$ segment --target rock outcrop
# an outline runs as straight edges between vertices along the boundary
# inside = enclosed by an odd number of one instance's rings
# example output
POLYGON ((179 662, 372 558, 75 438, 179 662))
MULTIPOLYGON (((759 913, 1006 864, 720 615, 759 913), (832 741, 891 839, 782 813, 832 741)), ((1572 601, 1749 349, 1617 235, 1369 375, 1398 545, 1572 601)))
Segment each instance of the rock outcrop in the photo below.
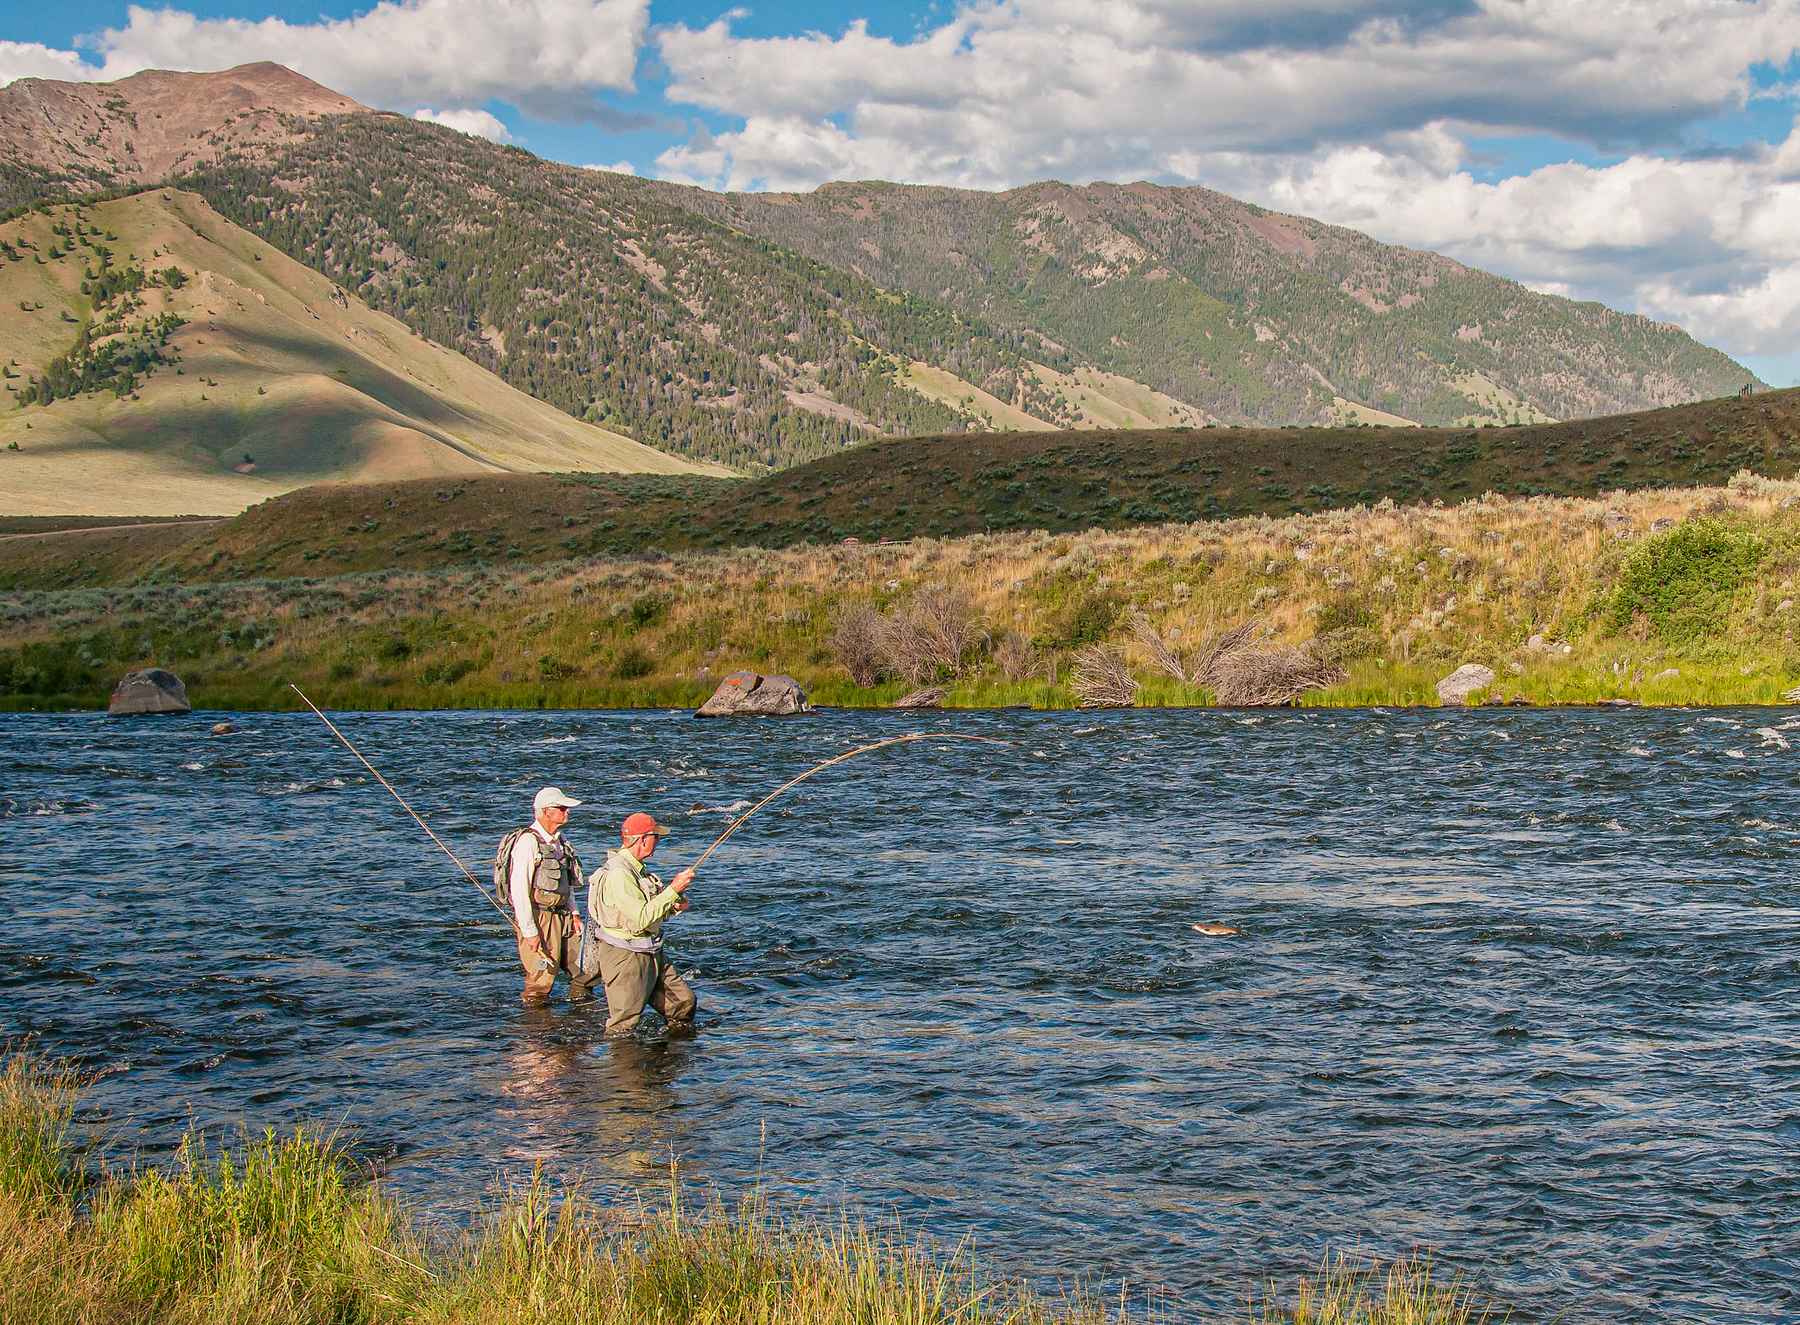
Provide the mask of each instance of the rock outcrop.
POLYGON ((192 712, 184 684, 174 673, 156 667, 127 673, 118 683, 111 695, 107 712, 114 715, 160 714, 167 713, 183 714, 192 712))
POLYGON ((731 673, 720 684, 713 695, 695 713, 701 717, 736 716, 781 716, 810 712, 812 708, 804 691, 794 679, 785 675, 766 676, 746 670, 731 673))
POLYGON ((1454 672, 1437 683, 1436 692, 1440 702, 1466 704, 1472 696, 1491 685, 1495 679, 1495 673, 1489 668, 1480 664, 1469 663, 1461 666, 1454 672))
POLYGON ((946 691, 944 687, 927 687, 910 693, 895 701, 893 707, 897 709, 935 709, 941 707, 946 691))

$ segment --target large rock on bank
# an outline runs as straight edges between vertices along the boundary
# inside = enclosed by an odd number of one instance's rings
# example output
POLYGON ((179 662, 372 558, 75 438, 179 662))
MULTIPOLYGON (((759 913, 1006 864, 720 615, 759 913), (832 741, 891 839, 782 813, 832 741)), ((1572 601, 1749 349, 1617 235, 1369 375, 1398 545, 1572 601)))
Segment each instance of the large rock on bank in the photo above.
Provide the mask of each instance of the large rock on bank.
POLYGON ((733 716, 782 716, 812 711, 805 692, 793 678, 784 675, 766 676, 748 670, 733 672, 724 679, 710 699, 696 711, 696 717, 733 716))
POLYGON ((1487 688, 1495 679, 1495 672, 1483 665, 1470 663, 1462 665, 1454 672, 1437 683, 1436 692, 1440 702, 1466 704, 1472 695, 1487 688))
POLYGON ((128 673, 119 681, 110 698, 108 712, 115 715, 158 714, 168 713, 183 714, 192 712, 184 684, 174 673, 160 668, 151 668, 128 673))

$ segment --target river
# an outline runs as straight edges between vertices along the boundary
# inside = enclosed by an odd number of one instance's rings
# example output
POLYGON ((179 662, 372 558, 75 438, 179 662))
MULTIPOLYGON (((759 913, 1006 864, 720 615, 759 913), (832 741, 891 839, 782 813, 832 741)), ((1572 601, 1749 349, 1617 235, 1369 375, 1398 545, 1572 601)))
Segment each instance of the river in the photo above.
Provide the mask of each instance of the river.
POLYGON ((121 1139, 153 1155, 184 1128, 346 1123, 409 1202, 462 1218, 537 1160, 606 1194, 665 1185, 671 1156, 691 1183, 731 1197, 758 1181, 782 1205, 889 1215, 947 1242, 966 1237, 998 1269, 1234 1311, 1254 1282, 1314 1267, 1328 1249, 1391 1255, 1426 1246, 1528 1320, 1800 1320, 1800 813, 1793 791, 1800 721, 1784 711, 1398 711, 819 714, 781 722, 704 722, 665 712, 346 714, 340 724, 480 874, 543 782, 583 798, 569 832, 592 868, 626 810, 650 809, 676 830, 654 864, 670 875, 766 789, 851 745, 918 728, 1001 737, 1009 746, 922 741, 827 769, 754 819, 707 864, 669 944, 703 1002, 697 1037, 606 1042, 594 1010, 521 1008, 517 962, 492 910, 311 715, 233 715, 241 731, 209 735, 216 714, 161 720, 0 714, 0 1027, 101 1074, 88 1099, 121 1139), (1240 936, 1202 937, 1191 924, 1217 918, 1240 936))

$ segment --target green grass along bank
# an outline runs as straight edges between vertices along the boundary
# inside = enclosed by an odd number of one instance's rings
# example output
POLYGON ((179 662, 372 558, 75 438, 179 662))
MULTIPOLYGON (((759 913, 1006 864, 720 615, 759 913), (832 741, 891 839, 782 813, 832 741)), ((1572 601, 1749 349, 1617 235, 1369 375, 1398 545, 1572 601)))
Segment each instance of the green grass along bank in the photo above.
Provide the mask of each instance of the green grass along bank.
POLYGON ((791 672, 820 704, 883 706, 917 684, 942 683, 948 705, 1072 707, 1071 663, 1084 648, 1114 645, 1139 683, 1139 705, 1205 705, 1213 695, 1186 677, 1202 642, 1251 619, 1261 623, 1269 642, 1326 650, 1345 678, 1306 697, 1308 704, 1434 704, 1434 682, 1464 662, 1483 663, 1497 674, 1485 697, 1531 703, 1773 704, 1800 679, 1800 483, 1744 474, 1727 486, 1619 493, 1603 500, 1484 496, 1456 506, 1394 506, 1069 534, 1036 531, 870 545, 662 554, 550 564, 261 581, 0 593, 0 707, 98 709, 123 670, 152 663, 177 670, 200 708, 291 708, 290 680, 334 708, 695 706, 734 668, 791 672), (894 620, 934 602, 956 618, 952 653, 855 677, 838 627, 860 608, 894 620), (1185 673, 1178 681, 1144 637, 1144 622, 1185 673))
MULTIPOLYGON (((467 1234, 430 1233, 379 1187, 343 1136, 309 1131, 251 1136, 221 1148, 190 1134, 171 1165, 153 1168, 119 1162, 76 1125, 80 1086, 74 1075, 32 1056, 14 1055, 0 1065, 0 1317, 13 1325, 253 1322, 257 1325, 507 1325, 561 1320, 606 1325, 755 1321, 768 1325, 1096 1325, 1145 1318, 1141 1303, 1102 1303, 1078 1291, 1054 1298, 987 1271, 969 1250, 945 1251, 894 1226, 871 1227, 851 1219, 784 1219, 758 1194, 733 1209, 687 1205, 676 1173, 665 1192, 633 1204, 602 1208, 575 1191, 553 1191, 537 1173, 479 1216, 467 1234)), ((1256 1325, 1467 1325, 1490 1318, 1463 1282, 1433 1276, 1429 1263, 1405 1260, 1382 1271, 1341 1261, 1286 1285, 1248 1285, 1241 1319, 1256 1325)), ((1152 1302, 1148 1320, 1192 1319, 1152 1302)))
POLYGON ((327 576, 360 571, 440 569, 455 564, 515 565, 633 554, 938 537, 1039 529, 1057 533, 1183 521, 1307 513, 1379 502, 1464 501, 1480 493, 1593 497, 1610 490, 1725 483, 1740 468, 1787 478, 1800 471, 1800 388, 1571 423, 1483 429, 1181 429, 1090 433, 968 434, 877 442, 754 480, 643 475, 503 476, 310 487, 266 501, 231 520, 104 529, 33 539, 0 539, 0 589, 327 576))

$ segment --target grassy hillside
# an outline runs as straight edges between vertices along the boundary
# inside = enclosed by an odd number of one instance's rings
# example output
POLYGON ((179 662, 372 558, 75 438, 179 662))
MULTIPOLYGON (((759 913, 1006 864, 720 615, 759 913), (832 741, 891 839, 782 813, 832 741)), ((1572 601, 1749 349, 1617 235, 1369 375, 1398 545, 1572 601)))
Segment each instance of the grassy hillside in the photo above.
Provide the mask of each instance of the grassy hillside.
POLYGON ((881 442, 754 480, 640 476, 526 476, 317 487, 290 493, 223 523, 122 529, 0 541, 0 588, 114 584, 153 579, 198 581, 439 567, 461 563, 547 562, 582 556, 956 535, 1018 529, 1061 531, 1312 511, 1381 501, 1462 500, 1489 491, 1513 495, 1593 495, 1616 489, 1721 483, 1742 468, 1784 477, 1800 472, 1800 388, 1577 423, 1496 429, 1219 429, 962 435, 881 442))
POLYGON ((0 408, 0 510, 13 515, 232 513, 277 493, 326 479, 367 480, 545 470, 693 471, 694 465, 567 416, 346 295, 329 281, 227 222, 194 195, 163 189, 84 207, 66 206, 29 214, 0 227, 0 358, 12 408, 0 408))
POLYGON ((1089 365, 1125 375, 1231 423, 1328 422, 1364 406, 1430 425, 1585 417, 1719 395, 1753 379, 1749 371, 1670 326, 1533 291, 1437 255, 1382 244, 1360 233, 1266 210, 1206 189, 1112 184, 1036 184, 999 194, 874 182, 829 184, 810 194, 719 194, 658 184, 684 206, 878 283, 942 302, 990 325, 1033 333, 1089 365))
POLYGON ((1431 703, 1435 681, 1466 661, 1496 672, 1489 696, 1534 701, 1771 702, 1800 679, 1800 483, 1742 477, 1727 488, 1685 488, 1590 499, 1486 497, 1451 506, 1393 507, 1083 533, 1016 532, 890 544, 628 556, 549 565, 384 572, 323 578, 0 594, 0 707, 99 707, 123 670, 152 663, 175 668, 200 707, 285 707, 289 680, 334 707, 697 705, 735 667, 791 672, 823 703, 883 704, 925 680, 949 685, 949 703, 1072 705, 1071 669, 1085 648, 1118 647, 1148 703, 1205 703, 1213 691, 1190 680, 1203 643, 1224 629, 1261 621, 1272 645, 1310 645, 1343 669, 1342 680, 1308 697, 1316 703, 1431 703), (854 675, 833 630, 858 608, 894 617, 931 608, 955 625, 950 659, 854 675), (1185 671, 1176 681, 1132 623, 1137 612, 1185 671))

